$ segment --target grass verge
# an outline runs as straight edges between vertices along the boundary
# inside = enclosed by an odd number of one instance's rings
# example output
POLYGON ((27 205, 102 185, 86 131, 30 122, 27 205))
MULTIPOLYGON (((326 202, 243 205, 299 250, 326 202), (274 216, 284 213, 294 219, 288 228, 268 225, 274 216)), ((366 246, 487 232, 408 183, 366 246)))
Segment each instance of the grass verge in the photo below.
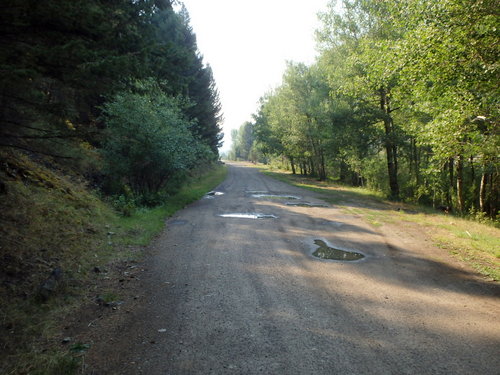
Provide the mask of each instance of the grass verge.
POLYGON ((261 171, 265 174, 286 183, 322 194, 324 200, 341 208, 347 212, 358 215, 375 227, 400 221, 410 222, 423 226, 435 245, 445 249, 451 254, 491 280, 500 281, 500 230, 492 225, 477 222, 464 218, 440 213, 430 208, 385 200, 381 194, 367 189, 342 186, 328 182, 321 182, 309 177, 293 175, 287 172, 279 171, 271 171, 263 167, 261 171))
POLYGON ((153 208, 140 208, 134 214, 129 217, 117 217, 113 224, 117 231, 116 243, 122 245, 136 245, 143 246, 148 244, 164 227, 165 219, 171 216, 176 212, 202 197, 221 183, 225 179, 227 172, 227 167, 223 166, 217 166, 216 168, 206 173, 190 177, 176 194, 167 198, 163 205, 153 208))
POLYGON ((1 191, 0 217, 0 374, 73 374, 80 370, 88 344, 61 344, 61 335, 65 317, 73 315, 86 304, 95 305, 95 294, 100 290, 104 302, 115 300, 121 291, 112 288, 104 290, 100 283, 112 273, 113 265, 139 258, 142 254, 142 247, 148 244, 154 236, 162 230, 166 218, 215 187, 225 178, 226 170, 224 166, 190 177, 176 195, 170 196, 162 206, 151 209, 140 209, 130 217, 119 217, 113 210, 72 178, 57 173, 24 157, 8 157, 0 170, 1 191), (96 271, 110 268, 109 274, 96 271), (59 269, 62 275, 59 280, 55 275, 59 269))

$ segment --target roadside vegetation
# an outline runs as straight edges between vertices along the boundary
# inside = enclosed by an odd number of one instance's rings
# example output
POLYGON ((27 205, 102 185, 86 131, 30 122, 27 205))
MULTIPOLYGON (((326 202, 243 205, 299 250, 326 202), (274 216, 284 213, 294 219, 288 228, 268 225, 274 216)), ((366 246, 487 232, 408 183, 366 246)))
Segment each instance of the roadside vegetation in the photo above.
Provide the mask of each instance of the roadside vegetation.
MULTIPOLYGON (((94 291, 99 290, 104 268, 111 274, 121 263, 140 259, 142 250, 163 227, 165 218, 204 194, 223 179, 224 169, 218 162, 218 149, 221 139, 221 107, 211 69, 199 52, 186 8, 169 0, 104 2, 99 0, 67 0, 39 2, 8 0, 2 6, 0 45, 0 169, 0 374, 71 374, 81 363, 80 358, 88 348, 88 343, 61 342, 61 323, 84 303, 96 305, 94 291)), ((118 296, 115 290, 100 290, 99 303, 109 303, 118 296)))
POLYGON ((112 226, 116 229, 118 234, 114 240, 118 245, 138 245, 143 246, 149 244, 152 238, 156 235, 164 228, 165 218, 169 217, 189 204, 199 199, 218 185, 225 179, 227 172, 227 167, 220 165, 211 169, 207 172, 200 169, 190 176, 186 182, 173 194, 165 198, 162 204, 153 208, 143 207, 135 208, 130 216, 116 216, 112 226))
POLYGON ((378 227, 388 223, 394 223, 403 221, 418 224, 434 243, 473 268, 487 278, 493 281, 500 281, 500 229, 498 223, 483 217, 479 218, 471 217, 467 218, 448 213, 441 212, 426 206, 391 201, 385 198, 381 193, 364 188, 347 186, 331 181, 322 181, 306 176, 293 175, 289 172, 263 167, 263 173, 284 182, 322 194, 324 200, 338 207, 342 207, 346 212, 360 216, 373 226, 378 227))
POLYGON ((497 219, 500 206, 499 111, 498 15, 496 2, 491 0, 469 2, 450 0, 436 2, 431 0, 344 0, 332 1, 320 15, 320 26, 316 32, 319 55, 312 65, 290 61, 279 86, 263 95, 253 120, 245 123, 232 134, 233 146, 227 157, 231 159, 258 161, 272 164, 297 174, 313 176, 321 180, 333 179, 347 185, 360 186, 382 193, 393 200, 422 204, 471 217, 497 219))
POLYGON ((87 343, 69 342, 62 346, 64 319, 80 309, 86 303, 97 303, 95 294, 99 293, 102 304, 117 300, 120 291, 107 287, 105 291, 100 288, 101 273, 124 262, 140 262, 144 255, 144 249, 165 225, 165 219, 214 188, 225 179, 226 168, 221 165, 191 171, 180 186, 155 207, 148 207, 129 203, 127 215, 120 213, 113 205, 112 199, 102 200, 96 192, 90 192, 83 186, 40 166, 30 165, 26 158, 26 170, 30 170, 29 180, 7 181, 6 186, 10 199, 1 203, 6 221, 2 225, 2 238, 1 259, 2 263, 0 303, 1 339, 0 372, 4 374, 71 374, 80 369, 82 358, 89 347, 87 343))
POLYGON ((325 199, 333 204, 354 203, 343 208, 362 216, 375 227, 394 221, 410 221, 423 226, 435 242, 488 277, 499 280, 499 243, 500 161, 498 153, 500 143, 498 101, 498 14, 494 1, 465 2, 453 0, 436 2, 407 0, 397 1, 342 0, 329 2, 325 10, 319 14, 320 24, 316 32, 318 53, 316 61, 309 66, 299 62, 289 62, 280 85, 264 94, 252 121, 246 122, 232 132, 233 143, 227 158, 263 163, 276 170, 285 170, 290 174, 273 174, 278 178, 325 194, 325 199), (363 201, 362 207, 356 207, 355 201, 363 201), (378 210, 379 205, 395 209, 378 210))

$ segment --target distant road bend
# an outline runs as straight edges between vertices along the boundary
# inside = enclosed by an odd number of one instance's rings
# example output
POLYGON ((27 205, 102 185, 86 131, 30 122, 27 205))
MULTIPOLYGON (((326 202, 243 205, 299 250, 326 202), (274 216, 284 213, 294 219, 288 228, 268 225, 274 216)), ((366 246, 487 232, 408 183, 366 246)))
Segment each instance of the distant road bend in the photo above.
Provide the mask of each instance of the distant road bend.
POLYGON ((152 247, 149 262, 149 275, 144 281, 148 300, 123 328, 123 340, 116 347, 120 352, 116 361, 110 360, 108 373, 127 374, 466 374, 500 375, 500 334, 498 286, 486 283, 453 265, 440 261, 448 257, 445 251, 434 248, 402 223, 389 224, 377 229, 339 207, 325 204, 315 193, 284 184, 259 173, 257 169, 232 162, 226 181, 216 190, 223 194, 209 196, 191 205, 167 221, 166 229, 152 247), (362 260, 349 262, 319 260, 310 254, 319 246, 314 240, 343 249, 349 249, 365 255, 362 260), (309 202, 311 206, 289 205, 294 202, 309 202))

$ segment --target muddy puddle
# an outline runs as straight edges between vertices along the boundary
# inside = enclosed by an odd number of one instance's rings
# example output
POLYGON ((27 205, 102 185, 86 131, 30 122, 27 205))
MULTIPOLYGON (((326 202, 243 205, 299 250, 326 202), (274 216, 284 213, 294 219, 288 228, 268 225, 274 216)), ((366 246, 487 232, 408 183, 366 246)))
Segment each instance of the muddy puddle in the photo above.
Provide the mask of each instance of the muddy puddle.
POLYGON ((328 205, 324 204, 319 204, 307 202, 287 202, 284 204, 288 206, 301 207, 322 207, 324 208, 329 207, 328 205))
POLYGON ((226 214, 222 214, 218 215, 218 216, 226 218, 234 218, 253 219, 275 219, 279 218, 277 216, 272 214, 252 213, 230 213, 226 214))
POLYGON ((313 256, 322 259, 326 260, 347 261, 356 261, 365 258, 364 254, 358 252, 339 249, 332 247, 328 246, 326 242, 322 240, 316 239, 313 243, 318 246, 317 250, 312 253, 313 256))

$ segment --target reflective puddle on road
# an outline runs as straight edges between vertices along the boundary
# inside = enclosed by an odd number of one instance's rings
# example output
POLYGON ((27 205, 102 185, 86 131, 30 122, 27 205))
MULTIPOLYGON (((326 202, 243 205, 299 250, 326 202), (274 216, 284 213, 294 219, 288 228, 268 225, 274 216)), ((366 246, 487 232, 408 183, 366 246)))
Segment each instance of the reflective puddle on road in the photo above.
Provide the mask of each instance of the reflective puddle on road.
POLYGON ((354 261, 362 259, 366 256, 357 252, 344 250, 335 248, 328 246, 326 242, 322 240, 317 239, 313 242, 319 247, 312 255, 318 258, 327 260, 350 261, 354 261))
POLYGON ((189 221, 178 219, 177 220, 173 220, 168 223, 170 225, 175 226, 179 226, 186 225, 188 222, 189 221))
POLYGON ((212 199, 216 196, 220 196, 225 194, 223 192, 215 191, 211 191, 207 193, 206 193, 204 197, 207 199, 212 199))
POLYGON ((305 207, 322 207, 324 208, 329 207, 328 205, 324 204, 318 204, 306 202, 288 202, 284 203, 288 206, 305 207))
POLYGON ((296 200, 300 200, 301 198, 297 196, 284 194, 262 193, 254 193, 250 195, 252 196, 250 197, 257 198, 261 198, 280 199, 285 199, 296 200))
POLYGON ((227 214, 222 214, 218 215, 218 216, 226 218, 234 218, 253 219, 275 219, 279 218, 277 216, 272 214, 252 213, 231 213, 227 214))
POLYGON ((251 190, 247 190, 246 189, 245 194, 249 195, 258 194, 268 194, 271 192, 267 191, 251 190))

